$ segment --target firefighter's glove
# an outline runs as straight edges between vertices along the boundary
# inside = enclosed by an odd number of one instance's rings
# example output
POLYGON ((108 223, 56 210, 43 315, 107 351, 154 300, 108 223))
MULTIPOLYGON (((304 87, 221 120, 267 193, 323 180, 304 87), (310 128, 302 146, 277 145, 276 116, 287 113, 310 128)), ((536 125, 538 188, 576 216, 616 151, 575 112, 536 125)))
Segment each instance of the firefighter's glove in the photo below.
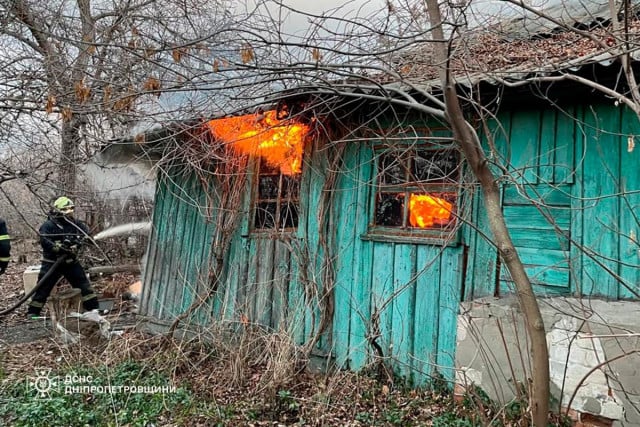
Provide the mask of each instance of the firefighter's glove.
POLYGON ((68 239, 64 239, 66 240, 63 240, 61 250, 66 253, 69 254, 77 254, 78 250, 78 244, 68 239))
POLYGON ((58 241, 55 241, 53 245, 52 249, 54 253, 58 253, 62 252, 63 246, 62 242, 58 241))
POLYGON ((79 245, 75 244, 71 245, 66 248, 67 258, 67 262, 71 263, 77 260, 79 249, 79 245))

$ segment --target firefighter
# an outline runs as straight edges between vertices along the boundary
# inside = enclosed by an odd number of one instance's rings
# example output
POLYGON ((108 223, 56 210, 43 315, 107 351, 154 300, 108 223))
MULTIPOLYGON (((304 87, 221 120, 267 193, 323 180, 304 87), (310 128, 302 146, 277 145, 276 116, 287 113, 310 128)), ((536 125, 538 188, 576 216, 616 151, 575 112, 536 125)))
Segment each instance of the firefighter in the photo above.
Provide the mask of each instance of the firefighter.
POLYGON ((7 231, 6 222, 0 218, 0 275, 4 274, 10 260, 10 253, 11 247, 10 242, 10 238, 7 231))
POLYGON ((40 227, 39 232, 43 258, 41 263, 41 267, 38 277, 38 283, 53 267, 60 258, 65 257, 38 288, 32 298, 27 311, 27 319, 38 317, 52 290, 61 276, 65 277, 72 287, 80 289, 84 309, 89 311, 98 309, 98 299, 90 285, 87 275, 78 260, 78 252, 85 241, 89 238, 88 229, 85 223, 74 218, 74 204, 72 200, 64 196, 56 199, 46 221, 40 227))

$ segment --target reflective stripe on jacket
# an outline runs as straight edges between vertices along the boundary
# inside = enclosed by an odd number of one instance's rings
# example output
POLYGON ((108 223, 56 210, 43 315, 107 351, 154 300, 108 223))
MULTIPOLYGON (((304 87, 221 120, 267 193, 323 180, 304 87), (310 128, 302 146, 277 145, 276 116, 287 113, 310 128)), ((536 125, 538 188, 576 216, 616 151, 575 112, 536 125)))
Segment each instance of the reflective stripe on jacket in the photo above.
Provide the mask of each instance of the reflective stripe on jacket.
POLYGON ((10 237, 8 234, 6 223, 3 219, 0 219, 0 268, 4 269, 8 264, 10 260, 10 249, 11 251, 10 237))

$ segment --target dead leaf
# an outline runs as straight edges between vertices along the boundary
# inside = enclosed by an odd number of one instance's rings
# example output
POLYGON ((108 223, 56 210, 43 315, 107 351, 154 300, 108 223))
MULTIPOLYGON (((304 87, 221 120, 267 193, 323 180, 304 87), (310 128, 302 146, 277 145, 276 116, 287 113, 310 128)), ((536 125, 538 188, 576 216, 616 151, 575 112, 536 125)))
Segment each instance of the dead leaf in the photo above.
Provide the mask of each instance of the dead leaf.
POLYGON ((390 390, 388 386, 386 384, 382 386, 381 391, 382 395, 386 396, 389 395, 390 390))
POLYGON ((627 152, 632 153, 635 147, 634 137, 633 135, 629 135, 627 141, 628 145, 627 148, 627 152))
POLYGON ((243 48, 240 51, 242 62, 246 64, 246 63, 250 62, 255 58, 254 53, 254 51, 250 44, 245 44, 243 48))
POLYGON ((160 96, 161 83, 160 80, 154 77, 150 77, 144 82, 143 86, 144 90, 151 92, 155 92, 156 96, 160 96))
POLYGON ((219 72, 219 67, 220 63, 219 63, 218 59, 215 59, 213 63, 213 69, 215 73, 219 72))
POLYGON ((109 85, 104 88, 103 97, 103 99, 104 103, 108 103, 110 101, 112 92, 112 87, 109 85))
POLYGON ((145 48, 145 56, 146 58, 150 58, 154 56, 157 52, 157 50, 153 48, 145 48))
POLYGON ((312 51, 312 57, 315 61, 319 61, 322 59, 322 55, 319 49, 317 48, 313 48, 312 51))
POLYGON ((179 63, 180 62, 183 55, 183 53, 182 49, 178 48, 174 48, 172 51, 172 57, 175 63, 179 63))
POLYGON ((70 106, 66 106, 62 109, 61 113, 61 117, 62 115, 63 122, 69 122, 71 119, 73 115, 72 111, 70 106))
POLYGON ((53 108, 54 108, 56 104, 56 100, 55 96, 50 94, 47 99, 45 110, 48 113, 46 114, 50 114, 53 112, 53 108))
POLYGON ((88 100, 88 99, 90 95, 90 89, 85 83, 84 79, 79 82, 76 82, 74 86, 75 96, 76 94, 76 99, 81 103, 83 103, 88 100))
POLYGON ((130 87, 128 94, 124 95, 120 98, 114 102, 113 108, 117 111, 127 111, 132 109, 135 100, 135 96, 131 93, 134 91, 130 87))
POLYGON ((145 142, 145 134, 143 133, 139 133, 135 135, 134 139, 134 143, 137 144, 144 144, 145 142))
POLYGON ((91 54, 95 53, 96 49, 95 45, 91 44, 93 40, 93 36, 90 34, 85 34, 82 38, 83 43, 87 45, 86 49, 87 53, 91 54))

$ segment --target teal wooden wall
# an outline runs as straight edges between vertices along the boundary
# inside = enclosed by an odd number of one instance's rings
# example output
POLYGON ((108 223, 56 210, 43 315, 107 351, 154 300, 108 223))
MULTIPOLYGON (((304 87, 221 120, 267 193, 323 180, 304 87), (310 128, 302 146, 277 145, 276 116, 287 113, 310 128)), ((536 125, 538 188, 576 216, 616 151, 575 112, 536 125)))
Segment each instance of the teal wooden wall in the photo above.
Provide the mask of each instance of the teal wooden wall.
MULTIPOLYGON (((160 319, 172 319, 181 313, 193 302, 196 295, 206 290, 209 285, 209 279, 211 236, 213 232, 217 210, 206 208, 216 201, 215 193, 208 196, 203 192, 199 181, 194 177, 184 180, 165 177, 160 178, 156 192, 152 231, 149 242, 143 279, 144 285, 141 303, 141 312, 148 313, 160 319)), ((207 310, 198 313, 202 315, 207 310)))
POLYGON ((397 372, 406 377, 412 377, 416 383, 423 383, 437 371, 449 379, 453 379, 453 372, 449 368, 453 367, 458 307, 462 281, 463 246, 445 247, 435 245, 383 242, 363 239, 371 214, 371 196, 374 171, 373 152, 369 147, 362 145, 350 145, 347 150, 339 187, 334 205, 337 235, 336 278, 336 310, 333 326, 333 350, 340 364, 356 369, 364 367, 370 360, 371 347, 367 341, 367 336, 375 336, 386 357, 390 357, 397 372))
MULTIPOLYGON (((367 144, 349 144, 341 157, 326 147, 314 146, 307 155, 301 187, 301 213, 298 231, 293 234, 254 234, 248 232, 249 199, 245 199, 239 210, 245 213, 237 228, 226 256, 224 283, 211 299, 192 317, 198 324, 212 319, 233 322, 244 320, 289 333, 300 344, 307 344, 322 328, 323 313, 331 313, 326 329, 314 344, 314 352, 333 357, 340 367, 360 369, 373 361, 372 339, 381 349, 385 360, 398 374, 411 378, 416 384, 425 383, 437 372, 452 380, 457 316, 463 272, 463 246, 447 247, 432 245, 372 241, 364 238, 371 215, 374 163, 373 150, 367 144), (330 289, 334 290, 331 305, 327 306, 325 294, 330 289), (327 183, 335 179, 336 186, 327 192, 327 183)), ((192 303, 196 294, 210 286, 206 272, 219 209, 215 197, 207 202, 203 188, 195 178, 165 178, 159 182, 154 218, 156 228, 150 240, 149 262, 145 276, 142 313, 170 321, 192 303), (210 209, 197 208, 200 203, 210 209)), ((210 194, 216 194, 216 183, 214 179, 207 188, 210 194)))
MULTIPOLYGON (((494 122, 485 144, 493 139, 496 149, 496 160, 509 171, 502 176, 503 211, 516 246, 538 293, 542 295, 578 295, 611 298, 638 298, 640 257, 637 238, 640 227, 637 211, 639 199, 640 177, 634 167, 640 159, 638 149, 628 150, 628 139, 640 134, 638 119, 627 110, 611 105, 578 106, 577 107, 516 110, 502 113, 498 116, 501 126, 494 122)), ((499 266, 497 251, 485 240, 474 234, 471 239, 471 254, 466 283, 466 298, 513 292, 508 272, 499 266)), ((476 200, 476 220, 482 231, 489 232, 480 202, 476 200)))

